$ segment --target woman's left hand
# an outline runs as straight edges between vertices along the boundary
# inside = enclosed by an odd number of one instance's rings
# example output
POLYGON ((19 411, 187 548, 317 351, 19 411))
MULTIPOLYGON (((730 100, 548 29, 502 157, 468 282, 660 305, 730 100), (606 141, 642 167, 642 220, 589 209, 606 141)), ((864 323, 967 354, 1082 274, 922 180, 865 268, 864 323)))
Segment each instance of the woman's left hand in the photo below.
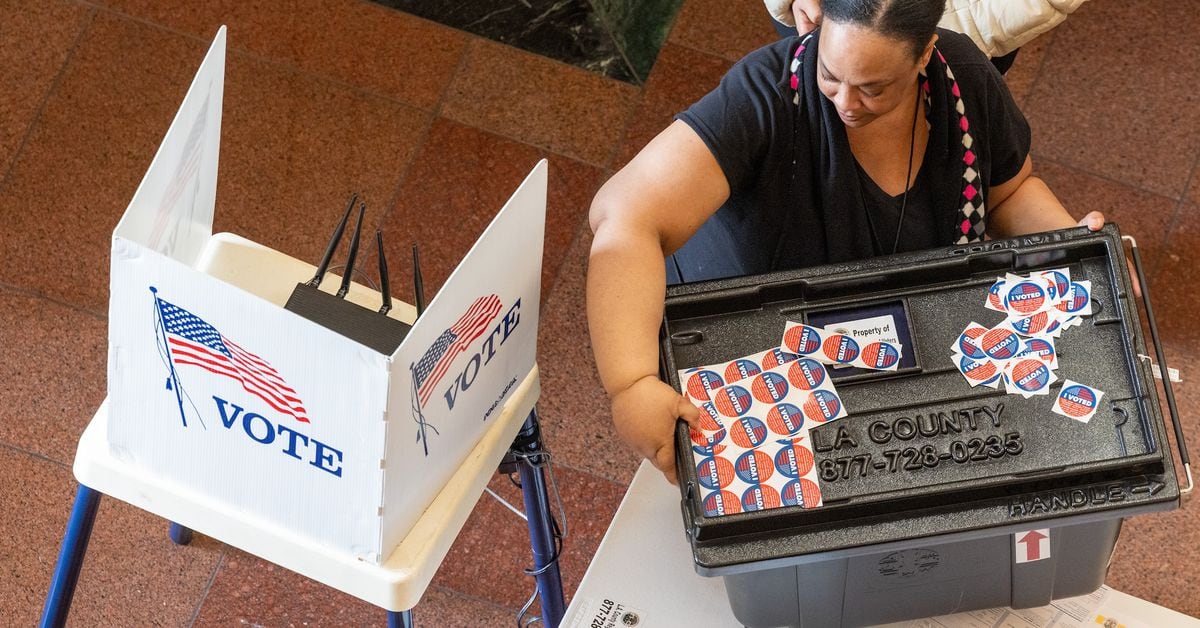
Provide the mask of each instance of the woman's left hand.
MULTIPOLYGON (((1096 211, 1092 211, 1079 221, 1078 226, 1085 226, 1091 231, 1098 231, 1105 225, 1105 218, 1102 212, 1096 211)), ((1136 297, 1141 297, 1141 287, 1134 267, 1131 261, 1127 258, 1127 263, 1134 293, 1136 297)))

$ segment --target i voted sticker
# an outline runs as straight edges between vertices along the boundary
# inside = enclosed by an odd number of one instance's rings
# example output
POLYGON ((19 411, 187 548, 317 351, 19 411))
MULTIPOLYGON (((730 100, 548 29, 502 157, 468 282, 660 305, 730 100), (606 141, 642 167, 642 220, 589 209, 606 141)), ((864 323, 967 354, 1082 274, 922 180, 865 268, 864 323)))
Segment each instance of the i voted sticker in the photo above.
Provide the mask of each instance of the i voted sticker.
POLYGON ((1063 313, 1075 315, 1089 315, 1092 313, 1091 308, 1091 281, 1082 281, 1080 282, 1072 282, 1065 298, 1056 304, 1056 308, 1063 313))
POLYGON ((841 400, 835 393, 827 390, 817 390, 809 392, 809 397, 803 404, 803 411, 806 418, 815 422, 825 422, 839 417, 843 415, 841 400))
POLYGON ((714 393, 714 405, 721 415, 732 418, 740 417, 750 410, 752 402, 751 394, 743 387, 739 385, 732 385, 721 389, 714 393))
POLYGON ((734 480, 734 465, 723 457, 713 456, 702 460, 696 470, 698 480, 703 487, 709 489, 720 489, 728 487, 734 480))
POLYGON ((770 430, 776 434, 783 436, 790 436, 800 431, 804 424, 804 415, 800 408, 790 403, 780 403, 772 408, 766 415, 766 421, 770 430))
POLYGON ((1099 406, 1100 400, 1105 393, 1094 388, 1069 380, 1065 380, 1052 408, 1053 412, 1086 423, 1094 416, 1099 406))
POLYGON ((724 428, 724 421, 718 412, 715 406, 712 402, 706 402, 699 405, 700 413, 700 417, 699 422, 702 429, 706 431, 712 431, 724 428))
POLYGON ((751 359, 742 358, 732 361, 726 368, 724 372, 724 379, 727 384, 732 383, 755 376, 762 372, 762 367, 751 359))
POLYGON ((970 357, 958 355, 956 361, 956 366, 965 379, 973 386, 983 385, 993 388, 997 388, 1000 372, 995 363, 987 359, 976 360, 970 357))
POLYGON ((975 322, 971 322, 958 337, 952 347, 952 351, 967 357, 978 360, 987 357, 979 344, 982 336, 990 329, 975 322))
POLYGON ((875 341, 864 346, 862 350, 861 361, 869 368, 877 370, 893 370, 897 369, 900 358, 900 353, 897 347, 891 343, 880 341, 875 341))
POLYGON ((1014 388, 1024 396, 1029 396, 1047 394, 1049 386, 1054 376, 1048 365, 1034 357, 1014 360, 1009 371, 1009 377, 1014 388))
POLYGON ((774 474, 775 468, 772 457, 763 451, 755 449, 740 454, 734 466, 737 477, 744 482, 751 484, 755 484, 766 481, 774 474))
POLYGON ((803 437, 777 441, 784 445, 774 456, 774 463, 777 470, 786 477, 793 478, 799 478, 812 472, 815 462, 813 453, 805 443, 803 437))
POLYGON ((763 421, 754 417, 743 417, 729 428, 729 437, 737 446, 747 449, 759 446, 767 439, 768 431, 763 421))
POLYGON ((788 368, 788 379, 794 387, 804 390, 814 390, 821 387, 827 380, 827 372, 824 366, 815 360, 808 358, 801 358, 790 364, 788 368))
POLYGON ((693 429, 689 429, 689 435, 693 444, 692 449, 696 454, 702 457, 710 457, 721 453, 727 448, 722 442, 726 438, 727 432, 725 429, 720 429, 713 432, 704 432, 693 429))
POLYGON ((1022 350, 1018 353, 1017 358, 1028 356, 1036 357, 1045 363, 1052 369, 1058 369, 1058 363, 1056 350, 1051 339, 1044 337, 1030 338, 1023 341, 1022 350))
POLYGON ((822 505, 821 492, 818 483, 807 479, 801 478, 787 482, 780 493, 783 504, 789 506, 800 506, 806 508, 813 508, 822 505))
POLYGON ((842 334, 830 334, 822 344, 822 352, 827 359, 839 364, 847 364, 853 361, 859 356, 860 350, 858 343, 849 336, 842 334))
POLYGON ((1045 307, 1049 300, 1046 287, 1043 282, 1031 280, 1023 280, 1007 288, 1005 295, 1005 302, 1008 311, 1027 316, 1039 311, 1045 307))
POLYGON ((1029 316, 1012 321, 1012 328, 1020 334, 1024 336, 1033 336, 1045 333, 1053 322, 1057 321, 1057 317, 1053 314, 1054 310, 1045 310, 1033 314, 1029 316))
POLYGON ((809 356, 818 352, 822 346, 823 338, 820 330, 815 327, 801 324, 789 323, 783 337, 782 348, 800 356, 809 356))
POLYGON ((1069 269, 1064 268, 1047 271, 1041 271, 1040 276, 1047 280, 1051 287, 1051 291, 1050 295, 1052 299, 1057 299, 1065 295, 1070 286, 1070 280, 1069 269))
POLYGON ((1014 356, 1018 352, 1020 341, 1016 333, 1005 327, 998 327, 988 330, 981 338, 980 345, 987 357, 1000 361, 1006 360, 1014 356))
POLYGON ((772 369, 796 360, 800 357, 796 354, 786 352, 779 348, 774 348, 764 353, 762 360, 762 367, 765 369, 772 369))
POLYGON ((1006 280, 999 279, 990 286, 985 304, 986 308, 1001 312, 1007 312, 1004 303, 1004 295, 1006 284, 1006 280))
POLYGON ((768 485, 755 485, 745 490, 742 495, 741 506, 746 512, 757 511, 779 507, 781 504, 780 495, 776 489, 768 485))
POLYGON ((714 371, 703 369, 692 372, 693 373, 689 374, 685 388, 686 394, 692 399, 696 401, 707 401, 711 399, 710 395, 711 391, 721 388, 726 384, 720 374, 714 371))
POLYGON ((769 371, 757 375, 751 383, 751 392, 755 399, 760 402, 770 404, 780 402, 788 395, 789 385, 786 378, 778 373, 769 371))
POLYGON ((723 490, 719 490, 705 496, 702 502, 704 510, 706 516, 713 517, 741 513, 741 503, 737 495, 729 491, 723 490))

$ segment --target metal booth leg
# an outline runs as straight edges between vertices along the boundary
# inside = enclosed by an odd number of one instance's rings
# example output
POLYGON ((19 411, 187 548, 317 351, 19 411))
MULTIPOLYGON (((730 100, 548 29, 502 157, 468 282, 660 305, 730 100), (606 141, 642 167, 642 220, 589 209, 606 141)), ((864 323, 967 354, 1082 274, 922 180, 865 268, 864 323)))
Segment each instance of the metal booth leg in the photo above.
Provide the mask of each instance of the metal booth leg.
POLYGON ((544 625, 553 628, 560 624, 565 612, 565 604, 558 562, 559 549, 556 544, 557 527, 553 521, 544 467, 547 457, 544 452, 536 410, 532 410, 515 439, 510 455, 519 471, 535 568, 527 573, 535 576, 541 608, 541 617, 544 625))
POLYGON ((47 596, 40 624, 41 628, 57 628, 65 625, 73 595, 84 559, 101 496, 98 492, 80 483, 67 526, 63 542, 47 596))
POLYGON ((177 545, 186 546, 193 540, 193 530, 174 522, 170 522, 169 531, 169 536, 172 542, 177 545))
POLYGON ((414 624, 411 610, 397 612, 393 611, 388 611, 388 628, 414 628, 414 624))

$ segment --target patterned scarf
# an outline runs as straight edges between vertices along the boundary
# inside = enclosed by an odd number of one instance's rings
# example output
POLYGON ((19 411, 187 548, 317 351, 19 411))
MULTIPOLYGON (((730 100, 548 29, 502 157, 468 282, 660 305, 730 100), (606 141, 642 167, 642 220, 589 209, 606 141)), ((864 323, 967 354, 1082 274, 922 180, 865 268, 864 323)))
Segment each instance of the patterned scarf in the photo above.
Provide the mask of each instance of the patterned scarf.
MULTIPOLYGON (((979 174, 975 167, 977 156, 973 148, 974 142, 960 89, 952 71, 941 52, 935 48, 933 58, 920 74, 920 88, 925 99, 926 116, 930 124, 930 134, 926 165, 934 190, 931 197, 935 207, 956 207, 957 214, 947 229, 955 244, 965 244, 984 240, 986 210, 979 174), (953 180, 950 169, 959 171, 961 184, 957 186, 935 184, 953 180)), ((835 190, 846 189, 842 174, 832 167, 828 152, 832 150, 850 150, 834 106, 816 88, 815 63, 804 65, 803 60, 816 53, 818 40, 810 33, 799 42, 790 65, 790 84, 794 93, 793 101, 808 118, 815 163, 823 166, 822 188, 821 195, 825 198, 843 198, 835 190), (837 134, 827 130, 836 123, 837 134)), ((869 208, 855 207, 856 211, 865 213, 869 208)))

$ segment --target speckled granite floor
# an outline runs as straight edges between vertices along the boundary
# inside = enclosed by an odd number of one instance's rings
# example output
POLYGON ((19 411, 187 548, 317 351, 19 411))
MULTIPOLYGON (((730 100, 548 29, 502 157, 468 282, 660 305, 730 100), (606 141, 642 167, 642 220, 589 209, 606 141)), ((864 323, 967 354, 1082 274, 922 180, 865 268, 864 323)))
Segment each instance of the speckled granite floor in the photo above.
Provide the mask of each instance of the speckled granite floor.
MULTIPOLYGON (((0 365, 0 500, 0 624, 31 625, 39 615, 75 489, 70 468, 78 435, 105 394, 108 241, 219 23, 231 27, 216 229, 237 232, 303 259, 320 250, 322 234, 289 227, 338 206, 351 185, 375 199, 371 221, 385 226, 394 243, 422 240, 429 291, 436 288, 537 158, 550 158, 551 182, 540 352, 544 389, 541 408, 573 529, 562 564, 568 595, 575 589, 637 465, 608 430, 607 407, 591 364, 582 315, 587 205, 596 188, 677 112, 712 86, 737 57, 775 38, 758 1, 685 0, 645 81, 619 81, 365 1, 213 2, 6 0, 0 3, 0 283, 0 337, 10 354, 0 365)), ((1200 242, 1200 102, 1192 86, 1200 83, 1200 16, 1186 2, 1089 2, 1062 26, 1023 50, 1008 78, 1034 128, 1034 157, 1041 174, 1074 212, 1101 209, 1136 236, 1148 254, 1161 327, 1185 380, 1180 399, 1186 428, 1200 448, 1199 334, 1195 319, 1200 242)), ((165 522, 123 504, 104 500, 70 620, 73 625, 360 625, 382 621, 380 611, 201 536, 187 548, 168 543, 165 522)), ((533 584, 503 577, 529 561, 520 521, 488 497, 481 501, 415 615, 430 627, 508 625, 533 584)), ((1193 615, 1200 615, 1200 581, 1190 571, 1200 559, 1200 513, 1187 502, 1179 512, 1133 518, 1125 526, 1107 583, 1126 592, 1193 615)))

